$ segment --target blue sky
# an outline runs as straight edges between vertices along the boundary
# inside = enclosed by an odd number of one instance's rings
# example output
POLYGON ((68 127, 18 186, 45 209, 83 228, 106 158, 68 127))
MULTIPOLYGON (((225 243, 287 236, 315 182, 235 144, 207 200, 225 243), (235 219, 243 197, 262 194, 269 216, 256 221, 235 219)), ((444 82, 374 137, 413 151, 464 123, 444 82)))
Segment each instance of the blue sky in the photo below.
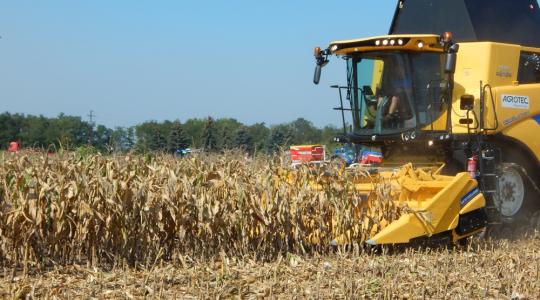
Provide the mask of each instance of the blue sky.
POLYGON ((364 1, 251 1, 231 0, 227 1, 159 0, 76 1, 68 0, 47 1, 3 0, 0 6, 0 111, 57 116, 60 112, 85 117, 91 109, 95 111, 97 123, 113 126, 130 126, 148 120, 184 120, 195 117, 231 117, 245 123, 265 122, 270 125, 291 121, 299 117, 311 120, 318 126, 341 123, 339 114, 331 109, 338 103, 337 92, 328 86, 345 81, 344 62, 335 58, 324 70, 320 86, 312 85, 314 63, 312 49, 316 46, 325 46, 332 40, 371 36, 387 33, 396 4, 394 0, 364 1))

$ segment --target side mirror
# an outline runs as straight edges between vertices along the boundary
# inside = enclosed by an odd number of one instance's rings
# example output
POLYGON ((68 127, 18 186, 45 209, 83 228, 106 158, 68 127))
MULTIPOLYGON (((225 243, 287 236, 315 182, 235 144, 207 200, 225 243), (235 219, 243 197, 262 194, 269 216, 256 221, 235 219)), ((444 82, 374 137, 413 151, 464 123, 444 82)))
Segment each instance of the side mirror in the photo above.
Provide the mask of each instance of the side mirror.
POLYGON ((445 73, 450 74, 454 74, 456 70, 457 57, 457 53, 459 48, 459 45, 455 44, 453 44, 448 50, 445 56, 445 64, 444 69, 445 73))
POLYGON ((329 62, 327 58, 325 55, 327 56, 328 52, 327 50, 322 51, 319 47, 314 48, 314 53, 316 61, 316 66, 313 81, 315 85, 319 84, 321 75, 322 67, 323 67, 329 62))
POLYGON ((314 84, 318 85, 320 81, 322 66, 319 64, 316 65, 316 66, 313 80, 314 84))
POLYGON ((465 94, 460 97, 460 109, 470 111, 474 109, 474 103, 475 97, 472 95, 465 94))
POLYGON ((457 54, 455 53, 447 53, 446 56, 445 67, 444 69, 445 73, 450 74, 456 73, 455 72, 456 68, 457 54))

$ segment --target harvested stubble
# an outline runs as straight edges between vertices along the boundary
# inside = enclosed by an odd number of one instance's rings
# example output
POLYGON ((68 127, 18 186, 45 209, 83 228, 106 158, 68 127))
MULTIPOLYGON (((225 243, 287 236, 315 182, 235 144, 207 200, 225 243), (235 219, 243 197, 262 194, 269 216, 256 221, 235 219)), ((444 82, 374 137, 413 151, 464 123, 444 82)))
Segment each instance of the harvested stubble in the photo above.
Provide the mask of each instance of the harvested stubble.
POLYGON ((165 155, 151 156, 95 156, 79 157, 71 152, 52 156, 44 154, 6 155, 0 162, 0 257, 3 267, 42 268, 53 265, 67 265, 77 263, 92 265, 151 265, 160 260, 175 261, 186 256, 203 258, 223 254, 235 257, 249 255, 258 259, 268 259, 283 253, 325 252, 331 240, 337 235, 345 234, 360 244, 382 219, 390 221, 398 217, 401 209, 393 205, 389 197, 381 196, 385 188, 379 188, 370 198, 371 208, 382 212, 377 219, 365 219, 361 227, 357 226, 367 208, 364 201, 350 189, 352 174, 329 176, 322 171, 315 173, 309 170, 291 173, 279 157, 248 159, 234 153, 207 156, 203 155, 180 159, 165 155))
POLYGON ((540 295, 540 238, 530 238, 523 240, 490 242, 459 249, 411 250, 391 255, 360 255, 348 253, 339 253, 322 256, 298 256, 294 255, 280 256, 272 262, 264 263, 247 258, 219 258, 205 262, 186 260, 177 264, 163 263, 147 269, 120 268, 108 271, 74 265, 56 268, 50 272, 27 277, 19 276, 12 280, 0 278, 0 298, 29 299, 144 299, 354 299, 538 299, 540 295))

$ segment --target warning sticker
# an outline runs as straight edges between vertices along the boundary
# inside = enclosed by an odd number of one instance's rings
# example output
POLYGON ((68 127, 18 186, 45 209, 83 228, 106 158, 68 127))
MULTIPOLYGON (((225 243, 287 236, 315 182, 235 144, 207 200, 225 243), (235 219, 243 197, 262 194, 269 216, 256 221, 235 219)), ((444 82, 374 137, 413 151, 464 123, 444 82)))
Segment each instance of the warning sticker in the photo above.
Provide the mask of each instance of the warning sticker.
POLYGON ((507 108, 524 109, 529 109, 529 97, 527 96, 506 95, 502 95, 501 98, 502 102, 502 106, 507 108))

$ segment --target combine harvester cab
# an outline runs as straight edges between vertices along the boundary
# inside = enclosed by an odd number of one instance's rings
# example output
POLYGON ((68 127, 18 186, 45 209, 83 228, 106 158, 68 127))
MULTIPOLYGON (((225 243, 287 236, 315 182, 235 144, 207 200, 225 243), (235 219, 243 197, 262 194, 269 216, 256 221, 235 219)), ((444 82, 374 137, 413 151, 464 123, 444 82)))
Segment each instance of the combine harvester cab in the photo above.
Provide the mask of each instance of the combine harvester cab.
MULTIPOLYGON (((380 149, 384 160, 369 180, 376 182, 384 179, 392 183, 393 202, 405 207, 406 213, 397 220, 373 231, 368 243, 375 245, 410 243, 419 240, 444 237, 455 242, 488 228, 520 226, 531 222, 531 216, 540 209, 540 144, 536 141, 540 130, 540 103, 533 100, 540 97, 540 31, 540 9, 536 0, 400 0, 397 6, 389 35, 333 42, 325 49, 315 48, 316 65, 314 83, 319 84, 322 69, 333 55, 346 60, 347 85, 331 87, 339 90, 341 117, 343 121, 343 132, 335 141, 380 149), (405 166, 393 172, 386 171, 391 166, 405 166), (424 171, 441 165, 445 166, 434 172, 424 171)), ((355 185, 357 190, 372 196, 374 184, 360 182, 355 185)), ((347 238, 337 237, 336 243, 350 242, 347 238)))

